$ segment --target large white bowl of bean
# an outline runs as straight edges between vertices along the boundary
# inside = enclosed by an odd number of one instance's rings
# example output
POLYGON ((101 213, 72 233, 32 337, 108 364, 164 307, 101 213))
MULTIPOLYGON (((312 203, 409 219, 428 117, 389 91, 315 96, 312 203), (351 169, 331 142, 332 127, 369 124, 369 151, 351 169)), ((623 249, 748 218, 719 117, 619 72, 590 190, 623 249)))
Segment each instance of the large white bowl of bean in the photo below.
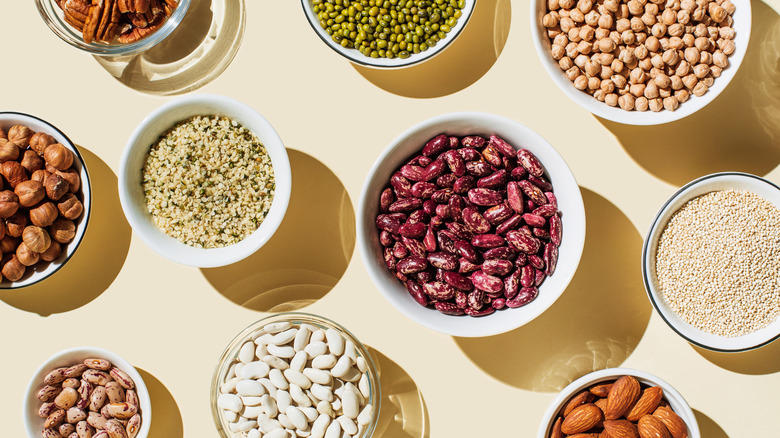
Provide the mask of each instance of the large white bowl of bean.
POLYGON ((171 101, 153 112, 138 126, 128 141, 119 169, 119 194, 123 210, 130 224, 145 243, 162 256, 182 264, 200 267, 224 266, 242 260, 255 252, 271 238, 285 215, 291 192, 291 169, 284 144, 269 122, 251 107, 228 97, 212 95, 193 95, 171 101))
POLYGON ((475 7, 476 0, 389 0, 375 4, 364 0, 301 0, 304 12, 312 28, 329 47, 355 64, 379 68, 394 68, 410 66, 432 58, 451 44, 466 26, 475 7))
POLYGON ((685 185, 667 201, 657 214, 647 234, 643 248, 642 265, 644 282, 651 303, 669 326, 692 344, 715 351, 736 352, 757 348, 771 342, 780 336, 780 206, 780 187, 761 177, 744 173, 726 172, 704 176, 685 185))
POLYGON ((655 125, 676 121, 696 112, 710 103, 726 88, 740 67, 747 49, 751 28, 751 5, 746 1, 699 2, 692 0, 673 2, 648 2, 632 0, 534 0, 531 4, 531 32, 538 55, 545 69, 557 86, 572 100, 598 117, 629 125, 655 125))

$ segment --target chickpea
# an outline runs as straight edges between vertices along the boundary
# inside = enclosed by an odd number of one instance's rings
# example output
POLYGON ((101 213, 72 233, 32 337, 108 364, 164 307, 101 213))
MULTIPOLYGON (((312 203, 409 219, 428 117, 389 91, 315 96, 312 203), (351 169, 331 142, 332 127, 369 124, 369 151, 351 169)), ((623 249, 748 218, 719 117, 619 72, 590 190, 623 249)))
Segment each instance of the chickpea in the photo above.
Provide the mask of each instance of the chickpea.
POLYGON ((629 13, 632 15, 636 16, 644 13, 644 9, 643 5, 640 1, 636 0, 629 0, 627 4, 629 13))
POLYGON ((568 33, 570 29, 574 28, 576 26, 573 20, 569 17, 562 17, 560 20, 559 24, 562 32, 564 33, 568 33))
POLYGON ((725 55, 729 55, 733 54, 736 48, 734 41, 729 39, 726 39, 718 46, 720 49, 725 55))
POLYGON ((589 77, 588 80, 587 88, 590 90, 596 90, 600 88, 600 85, 601 81, 599 78, 595 77, 589 77))
POLYGON ((564 56, 566 57, 561 58, 558 63, 560 68, 565 71, 571 68, 574 64, 572 60, 572 59, 567 56, 564 56))
POLYGON ((577 47, 578 52, 586 55, 591 53, 593 48, 593 44, 587 41, 580 41, 577 47))
POLYGON ((693 64, 698 64, 698 63, 700 59, 700 50, 695 47, 690 47, 686 49, 685 49, 684 53, 685 59, 688 63, 693 64))
POLYGON ((564 35, 561 34, 553 38, 553 45, 556 45, 560 46, 565 47, 569 42, 568 38, 564 35))
POLYGON ((569 18, 570 18, 576 23, 583 23, 585 20, 584 14, 578 9, 574 9, 569 12, 569 18))
POLYGON ((684 49, 684 44, 681 37, 672 37, 670 38, 669 39, 669 49, 680 50, 684 49))
POLYGON ((598 26, 598 21, 600 17, 599 13, 595 10, 592 10, 585 14, 585 23, 590 26, 594 28, 598 26))
POLYGON ((689 23, 691 19, 690 13, 685 10, 681 10, 677 12, 677 22, 681 24, 681 25, 685 25, 689 23))
POLYGON ((703 64, 708 66, 712 64, 713 63, 712 54, 709 52, 702 52, 701 51, 699 64, 703 64))
POLYGON ((626 86, 627 82, 626 78, 624 76, 620 75, 614 75, 610 78, 614 84, 618 89, 622 89, 626 86))
POLYGON ((564 47, 557 45, 553 45, 551 51, 551 52, 553 59, 558 60, 562 59, 565 56, 566 52, 564 47))
POLYGON ((717 66, 711 66, 710 69, 710 75, 714 78, 720 77, 720 76, 722 73, 722 68, 717 66))
POLYGON ((631 71, 631 72, 629 77, 632 84, 639 84, 644 83, 646 79, 646 75, 644 71, 640 68, 636 68, 631 71))
POLYGON ((649 106, 650 110, 654 112, 658 112, 662 110, 663 108, 663 103, 661 98, 657 98, 649 100, 649 106))
POLYGON ((655 36, 649 36, 645 42, 645 46, 649 52, 657 52, 660 48, 660 43, 657 37, 655 36))
POLYGON ((663 53, 662 58, 663 63, 670 66, 675 65, 679 62, 679 58, 676 50, 672 49, 669 49, 663 53))
POLYGON ((609 29, 599 28, 597 28, 595 32, 595 36, 596 40, 601 40, 605 38, 608 38, 610 33, 609 29))
POLYGON ((635 104, 635 108, 639 111, 643 111, 641 112, 647 111, 649 107, 649 103, 648 99, 643 96, 636 98, 635 104))
POLYGON ((599 88, 607 93, 613 93, 615 90, 615 85, 611 79, 606 79, 602 80, 599 88))
POLYGON ((574 86, 579 90, 584 91, 588 86, 588 80, 586 76, 584 75, 578 75, 574 81, 574 86))
POLYGON ((681 77, 675 74, 670 77, 671 88, 674 90, 679 90, 683 88, 684 86, 683 82, 681 77))
POLYGON ((623 18, 618 20, 615 24, 615 27, 617 31, 622 33, 631 29, 631 21, 625 18, 623 18))
POLYGON ((663 68, 665 64, 663 58, 663 56, 659 54, 655 54, 650 58, 652 66, 658 69, 659 69, 663 68))
MULTIPOLYGON (((565 74, 566 76, 569 80, 574 82, 581 74, 580 70, 578 67, 574 66, 566 70, 565 74)), ((576 88, 576 83, 575 86, 576 88)))
POLYGON ((697 83, 693 90, 693 94, 698 97, 702 96, 707 92, 709 87, 703 82, 698 82, 700 83, 697 83))
POLYGON ((557 26, 559 21, 559 17, 557 13, 549 13, 544 15, 542 22, 543 26, 547 28, 553 28, 557 26))
POLYGON ((601 15, 598 20, 597 24, 599 28, 610 29, 613 27, 614 21, 613 16, 609 15, 604 14, 606 15, 601 15))
POLYGON ((635 32, 641 32, 645 30, 646 28, 645 24, 640 18, 636 17, 632 17, 630 21, 630 28, 635 32))
POLYGON ((695 38, 692 34, 688 33, 687 33, 682 37, 682 41, 685 47, 692 47, 694 46, 695 38))
POLYGON ((657 86, 658 87, 662 89, 671 87, 671 78, 665 74, 663 73, 658 73, 654 78, 654 82, 657 86))
POLYGON ((643 59, 639 61, 638 66, 640 68, 646 71, 649 71, 653 66, 651 60, 652 59, 648 57, 643 59))
POLYGON ((691 65, 686 61, 682 59, 675 70, 675 75, 676 75, 682 78, 690 73, 690 69, 691 65))
POLYGON ((677 22, 677 14, 670 8, 665 8, 661 15, 661 22, 666 25, 669 26, 677 22))
POLYGON ((723 51, 717 50, 712 54, 712 58, 713 64, 721 69, 728 67, 729 63, 727 55, 723 51))
POLYGON ((590 60, 590 58, 585 55, 579 55, 574 59, 574 64, 581 69, 585 70, 584 69, 586 65, 590 60))
POLYGON ((613 93, 608 93, 605 98, 605 103, 610 106, 613 107, 617 106, 619 98, 617 94, 613 93))
POLYGON ((624 64, 621 60, 617 59, 613 59, 612 63, 610 65, 611 70, 615 73, 619 73, 623 71, 624 67, 624 64))
POLYGON ((698 82, 698 79, 694 73, 691 73, 683 77, 683 82, 686 88, 690 89, 694 89, 698 82))
POLYGON ((674 111, 679 107, 679 103, 677 99, 671 96, 663 98, 663 105, 666 110, 670 111, 674 111))
POLYGON ((594 39, 595 35, 595 29, 592 27, 587 25, 580 28, 579 33, 579 38, 584 41, 588 41, 588 42, 594 39))
POLYGON ((659 97, 659 91, 658 87, 654 81, 651 81, 646 84, 644 91, 644 96, 649 99, 654 99, 658 97, 659 97))
POLYGON ((634 109, 635 103, 635 99, 633 95, 629 94, 626 94, 619 97, 618 102, 619 106, 623 109, 629 111, 634 109))
MULTIPOLYGON (((638 46, 637 47, 634 51, 634 54, 636 58, 640 60, 645 58, 649 55, 649 51, 646 46, 646 45, 643 44, 638 46)), ((627 61, 623 60, 625 61, 623 62, 629 62, 627 61)))
POLYGON ((687 101, 689 99, 690 95, 689 91, 685 89, 681 89, 676 91, 675 90, 674 97, 679 101, 677 102, 683 103, 687 101))
POLYGON ((547 2, 548 10, 558 10, 560 7, 559 1, 557 0, 548 0, 547 2))
POLYGON ((599 63, 592 61, 594 60, 590 60, 586 63, 585 68, 585 74, 589 77, 593 77, 600 73, 601 69, 601 67, 599 63))
POLYGON ((599 101, 603 103, 606 97, 606 93, 603 91, 599 89, 600 90, 596 90, 593 94, 593 97, 597 99, 599 101))
POLYGON ((581 40, 579 30, 580 29, 576 27, 572 27, 568 32, 568 39, 572 42, 578 43, 581 40))
POLYGON ((619 7, 619 1, 617 0, 605 0, 603 4, 603 7, 608 11, 612 13, 616 13, 618 11, 619 7))

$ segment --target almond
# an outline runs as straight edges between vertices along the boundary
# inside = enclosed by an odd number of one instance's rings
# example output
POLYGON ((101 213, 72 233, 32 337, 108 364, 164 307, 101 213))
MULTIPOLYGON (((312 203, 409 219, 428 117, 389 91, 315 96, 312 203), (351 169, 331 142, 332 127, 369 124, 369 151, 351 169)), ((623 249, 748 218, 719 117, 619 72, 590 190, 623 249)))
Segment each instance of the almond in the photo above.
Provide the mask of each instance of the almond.
POLYGON ((609 438, 639 438, 639 434, 635 424, 625 419, 618 420, 604 420, 604 430, 609 438))
POLYGON ((608 393, 612 386, 612 383, 603 383, 594 386, 589 389, 589 391, 593 394, 598 397, 607 397, 608 393))
POLYGON ((553 426, 552 431, 550 435, 550 438, 562 438, 563 436, 562 432, 561 431, 561 426, 563 419, 562 417, 558 417, 553 426))
POLYGON ((568 435, 567 438, 600 438, 600 434, 598 433, 577 433, 579 434, 568 435))
POLYGON ((603 411, 601 412, 605 412, 606 411, 607 399, 605 398, 600 398, 593 403, 603 411))
POLYGON ((589 403, 595 398, 589 391, 582 391, 571 399, 565 406, 563 412, 564 417, 568 416, 571 411, 575 408, 579 406, 584 404, 589 403))
POLYGON ((660 387, 650 387, 645 389, 639 399, 629 411, 626 417, 629 421, 636 422, 644 415, 653 413, 658 406, 663 396, 663 389, 660 387))
POLYGON ((638 430, 640 438, 672 438, 672 437, 669 431, 661 420, 652 415, 644 415, 638 422, 638 430))
POLYGON ((653 412, 653 416, 659 419, 666 426, 673 438, 687 438, 688 436, 687 428, 685 423, 670 407, 660 406, 653 412))
POLYGON ((641 393, 640 383, 632 376, 623 376, 616 381, 610 389, 607 398, 607 408, 605 412, 605 419, 616 419, 622 417, 636 402, 639 398, 641 393))
POLYGON ((561 430, 563 433, 568 435, 575 434, 587 431, 595 426, 603 420, 603 415, 601 410, 593 404, 588 403, 579 406, 572 410, 570 414, 564 418, 561 426, 561 430))

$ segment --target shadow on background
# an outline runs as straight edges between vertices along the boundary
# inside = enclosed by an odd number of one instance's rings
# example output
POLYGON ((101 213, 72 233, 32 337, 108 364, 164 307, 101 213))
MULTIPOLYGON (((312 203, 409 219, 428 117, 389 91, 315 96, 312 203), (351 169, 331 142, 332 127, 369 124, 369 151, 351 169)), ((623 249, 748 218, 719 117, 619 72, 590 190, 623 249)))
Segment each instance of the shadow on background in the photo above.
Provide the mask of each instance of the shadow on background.
POLYGON ((70 311, 89 303, 107 290, 121 270, 128 253, 131 239, 131 229, 126 220, 119 201, 117 177, 105 162, 84 147, 77 146, 84 159, 91 182, 92 198, 91 212, 83 240, 69 261, 49 278, 25 288, 0 291, 0 299, 11 306, 43 316, 70 311))
POLYGON ((183 438, 183 422, 181 414, 175 399, 162 382, 145 370, 136 367, 148 389, 153 411, 152 421, 148 438, 183 438))
POLYGON ((430 434, 430 421, 426 405, 422 394, 413 380, 399 365, 375 349, 368 347, 369 352, 378 368, 382 393, 380 415, 374 435, 387 438, 428 438, 430 434))
POLYGON ((692 409, 699 427, 701 436, 708 438, 729 438, 728 434, 712 419, 703 413, 695 409, 692 409))
POLYGON ((739 71, 720 96, 703 109, 679 121, 657 126, 630 126, 598 118, 600 122, 615 135, 631 157, 649 172, 667 182, 680 186, 700 176, 720 171, 743 171, 759 175, 765 175, 780 163, 780 81, 780 17, 771 7, 760 1, 752 1, 752 30, 748 50, 739 71))
POLYGON ((198 88, 208 83, 220 75, 232 61, 237 52, 244 34, 245 22, 245 5, 243 0, 193 0, 180 25, 164 40, 146 52, 136 55, 116 57, 94 56, 95 60, 120 82, 133 89, 145 93, 163 95, 181 94, 198 88))
POLYGON ((511 17, 511 6, 509 0, 479 0, 469 21, 455 40, 438 55, 420 64, 404 68, 392 69, 376 69, 353 64, 353 66, 364 78, 388 92, 402 96, 418 98, 431 98, 445 96, 466 88, 482 77, 494 64, 505 46, 509 32, 511 17))
POLYGON ((235 303, 256 311, 273 312, 297 310, 322 298, 335 286, 345 272, 353 253, 356 238, 354 209, 344 186, 335 174, 322 163, 305 153, 287 148, 292 172, 292 186, 290 202, 284 219, 276 232, 266 245, 245 260, 224 267, 200 269, 204 276, 219 292, 235 303))
POLYGON ((454 338, 457 344, 470 360, 487 373, 505 383, 519 388, 541 392, 557 392, 575 379, 594 370, 619 366, 629 357, 644 334, 653 310, 645 296, 640 269, 641 237, 631 222, 616 206, 592 191, 581 188, 587 219, 585 245, 580 264, 570 285, 557 301, 544 313, 526 325, 508 333, 484 338, 454 338))
POLYGON ((737 373, 749 375, 765 375, 780 372, 780 341, 776 341, 752 351, 733 353, 727 353, 717 352, 705 349, 692 345, 695 351, 708 361, 726 370, 737 373))

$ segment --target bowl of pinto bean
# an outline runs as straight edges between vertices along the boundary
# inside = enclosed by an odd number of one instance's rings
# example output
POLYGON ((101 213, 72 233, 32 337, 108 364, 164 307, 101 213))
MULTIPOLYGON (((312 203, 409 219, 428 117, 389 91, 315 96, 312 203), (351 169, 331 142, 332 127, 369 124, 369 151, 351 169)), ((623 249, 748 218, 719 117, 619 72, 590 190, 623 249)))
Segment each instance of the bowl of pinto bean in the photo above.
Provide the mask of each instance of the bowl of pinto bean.
POLYGON ((585 234, 585 213, 579 186, 564 160, 552 146, 539 135, 520 123, 497 115, 472 112, 461 112, 437 116, 410 128, 390 143, 373 165, 363 186, 359 203, 358 242, 363 260, 375 285, 387 300, 403 314, 427 328, 454 336, 469 337, 489 336, 513 330, 531 321, 551 306, 563 292, 576 271, 583 249, 585 234))

